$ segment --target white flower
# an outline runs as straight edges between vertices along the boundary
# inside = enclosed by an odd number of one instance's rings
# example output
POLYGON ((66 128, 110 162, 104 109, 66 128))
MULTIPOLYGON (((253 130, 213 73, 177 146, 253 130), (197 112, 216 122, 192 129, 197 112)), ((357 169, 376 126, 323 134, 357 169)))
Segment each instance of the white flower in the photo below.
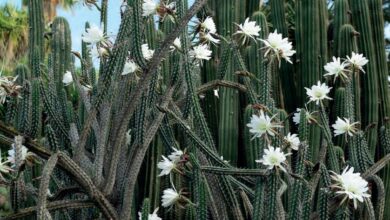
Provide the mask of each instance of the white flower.
POLYGON ((268 146, 268 149, 264 149, 264 154, 261 160, 256 160, 257 163, 261 163, 266 166, 267 166, 267 169, 272 169, 275 167, 279 167, 281 170, 286 172, 285 168, 281 165, 286 161, 286 156, 291 155, 289 154, 284 154, 279 147, 275 149, 275 148, 271 146, 268 146))
POLYGON ((164 156, 162 156, 163 160, 158 163, 157 166, 160 170, 161 168, 161 174, 160 172, 159 176, 167 175, 171 173, 170 172, 176 167, 176 165, 175 163, 164 156))
POLYGON ((183 151, 180 150, 173 147, 172 146, 173 151, 168 157, 170 160, 176 163, 176 162, 180 161, 182 155, 184 154, 183 151))
POLYGON ((292 49, 292 43, 288 41, 288 38, 284 38, 283 39, 282 34, 277 33, 277 30, 273 31, 275 32, 269 34, 267 39, 266 40, 260 39, 265 45, 267 49, 266 53, 265 51, 265 56, 267 56, 271 51, 275 55, 276 55, 278 60, 280 61, 280 57, 284 58, 287 62, 292 63, 291 58, 291 56, 295 54, 297 52, 296 51, 292 49))
POLYGON ((310 101, 308 102, 316 102, 317 105, 320 104, 318 103, 324 99, 332 100, 331 99, 331 98, 327 96, 330 91, 331 87, 328 87, 324 82, 322 85, 320 81, 318 81, 317 85, 314 85, 310 88, 312 89, 306 88, 306 93, 309 97, 310 101))
POLYGON ((289 146, 294 150, 298 150, 300 143, 299 137, 295 134, 287 133, 289 134, 285 137, 284 138, 285 141, 288 142, 289 146))
POLYGON ((180 194, 174 189, 170 188, 163 190, 162 202, 162 206, 165 207, 167 207, 171 206, 177 202, 180 198, 180 194))
POLYGON ((254 40, 256 36, 259 36, 259 32, 261 29, 256 23, 255 21, 250 21, 247 17, 243 24, 238 25, 239 29, 235 34, 243 35, 244 37, 243 43, 245 43, 247 37, 248 37, 254 40))
MULTIPOLYGON (((13 164, 14 167, 15 165, 15 146, 16 145, 12 144, 12 149, 8 150, 8 154, 7 161, 8 161, 13 164)), ((26 147, 22 145, 20 158, 21 158, 22 161, 26 160, 29 157, 33 155, 33 153, 29 152, 27 148, 26 147)))
POLYGON ((181 41, 180 37, 178 37, 174 40, 173 45, 174 46, 170 46, 171 51, 174 51, 176 49, 181 50, 181 41))
POLYGON ((208 45, 204 44, 200 44, 202 45, 195 46, 194 45, 193 50, 189 51, 189 55, 194 58, 200 60, 204 59, 205 60, 210 60, 211 58, 212 51, 210 49, 209 51, 208 45))
POLYGON ((153 57, 154 53, 154 50, 149 49, 149 48, 148 44, 142 44, 141 48, 142 50, 142 52, 144 59, 149 60, 153 57))
POLYGON ((109 54, 106 48, 102 47, 92 47, 90 51, 90 56, 93 58, 100 58, 108 55, 109 54))
POLYGON ((62 82, 66 85, 64 86, 67 86, 73 82, 73 80, 72 73, 70 71, 66 71, 64 75, 63 74, 63 78, 62 82))
POLYGON ((200 24, 200 28, 201 27, 205 29, 205 32, 214 33, 216 33, 216 26, 214 22, 212 17, 208 17, 200 24))
POLYGON ((364 54, 359 54, 352 52, 352 56, 351 57, 347 56, 347 61, 349 66, 352 66, 352 68, 361 70, 364 74, 365 72, 363 66, 367 64, 368 63, 368 59, 367 59, 362 55, 364 54))
POLYGON ((279 125, 275 125, 277 124, 272 123, 272 119, 277 115, 275 115, 271 118, 267 115, 261 110, 260 112, 260 116, 254 115, 252 115, 251 120, 247 125, 250 129, 249 132, 253 134, 254 134, 253 139, 257 137, 261 137, 264 134, 268 134, 272 136, 277 132, 273 129, 275 128, 282 127, 279 125))
POLYGON ((0 87, 0 103, 3 104, 5 103, 8 93, 7 92, 5 89, 6 88, 0 87))
POLYGON ((219 98, 219 89, 214 89, 213 92, 215 97, 219 98))
POLYGON ((364 201, 364 197, 369 198, 370 196, 368 193, 368 182, 361 177, 359 173, 353 173, 354 169, 353 167, 346 167, 343 171, 341 175, 337 174, 333 175, 332 179, 336 181, 335 185, 332 186, 337 189, 336 193, 339 194, 344 195, 344 199, 341 201, 343 202, 347 199, 352 199, 354 204, 354 208, 356 209, 357 207, 357 203, 358 201, 362 202, 364 201))
POLYGON ((95 25, 90 26, 92 27, 86 29, 86 30, 82 35, 82 40, 87 43, 96 44, 102 42, 103 42, 107 39, 106 38, 102 29, 95 25))
POLYGON ((142 5, 142 9, 143 11, 142 16, 146 17, 156 13, 158 6, 158 4, 153 0, 144 0, 142 5))
POLYGON ((387 78, 389 83, 390 83, 390 76, 387 77, 389 78, 387 78))
POLYGON ((139 69, 138 65, 132 60, 128 60, 128 62, 127 60, 124 66, 123 71, 121 75, 126 75, 130 73, 133 73, 139 69))
POLYGON ((297 108, 293 115, 293 121, 297 126, 300 122, 300 118, 301 110, 300 108, 297 108))
MULTIPOLYGON (((14 171, 8 166, 8 162, 9 164, 10 162, 9 160, 3 161, 2 160, 1 156, 0 157, 0 180, 4 180, 4 176, 3 178, 2 173, 4 174, 8 174, 10 171, 14 171)), ((0 150, 0 155, 1 155, 1 151, 0 150)))
MULTIPOLYGON (((156 208, 153 212, 152 214, 148 214, 148 220, 162 220, 162 218, 160 218, 157 214, 157 212, 159 208, 156 208)), ((139 220, 142 220, 142 213, 140 212, 138 212, 139 218, 139 220)))
POLYGON ((214 44, 219 44, 220 42, 220 40, 215 38, 209 33, 208 33, 204 35, 203 38, 204 39, 208 42, 210 42, 214 44))
POLYGON ((338 77, 344 78, 348 78, 348 76, 346 74, 347 70, 346 69, 347 64, 344 61, 342 64, 340 58, 333 57, 333 61, 328 63, 324 66, 324 69, 328 72, 323 76, 335 76, 335 80, 338 77))
POLYGON ((224 163, 228 164, 229 162, 230 161, 224 160, 224 157, 222 156, 220 156, 220 158, 224 163))
POLYGON ((334 136, 337 136, 343 134, 348 134, 349 136, 353 136, 353 135, 356 131, 357 130, 355 126, 357 123, 358 122, 352 123, 350 123, 350 120, 346 118, 345 117, 343 121, 341 118, 337 117, 336 123, 331 126, 335 129, 334 132, 334 136))

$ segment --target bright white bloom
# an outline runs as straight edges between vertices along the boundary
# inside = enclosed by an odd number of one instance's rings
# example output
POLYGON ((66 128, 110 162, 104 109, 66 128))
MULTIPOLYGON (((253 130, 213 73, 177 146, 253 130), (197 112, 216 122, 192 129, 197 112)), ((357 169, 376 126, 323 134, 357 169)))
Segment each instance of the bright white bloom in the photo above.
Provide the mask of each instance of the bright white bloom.
POLYGON ((261 110, 260 112, 260 116, 254 115, 252 115, 251 120, 247 125, 250 129, 249 132, 253 134, 254 134, 253 139, 257 137, 261 137, 264 134, 268 134, 272 136, 274 136, 276 132, 274 129, 275 128, 281 127, 282 126, 272 123, 272 119, 277 115, 275 115, 271 118, 267 115, 261 110))
POLYGON ((314 85, 310 88, 312 89, 306 88, 306 93, 309 97, 310 101, 308 102, 316 102, 317 106, 319 103, 319 102, 325 99, 331 100, 331 98, 327 96, 330 91, 331 87, 328 87, 324 82, 322 85, 320 81, 318 81, 317 85, 314 85))
POLYGON ((343 121, 341 118, 337 117, 336 123, 331 126, 335 129, 334 132, 334 136, 337 136, 343 134, 348 134, 349 136, 353 136, 353 135, 357 130, 355 126, 355 125, 359 123, 355 122, 356 123, 350 123, 350 120, 346 118, 345 117, 343 121))
MULTIPOLYGON (((162 220, 162 218, 160 218, 157 214, 157 212, 159 208, 156 208, 153 212, 153 213, 148 215, 148 220, 162 220)), ((142 220, 142 213, 140 212, 138 212, 139 218, 139 220, 142 220)))
POLYGON ((86 29, 86 30, 82 35, 82 40, 87 43, 96 44, 102 42, 103 42, 107 39, 106 38, 102 29, 95 25, 90 26, 92 27, 86 29))
POLYGON ((168 157, 170 160, 176 163, 176 162, 180 161, 182 155, 184 154, 182 150, 177 149, 173 147, 172 146, 173 151, 168 157))
POLYGON ((220 156, 220 158, 223 162, 228 164, 229 162, 230 161, 224 160, 224 157, 222 156, 220 156))
POLYGON ((0 102, 1 104, 5 103, 8 93, 7 92, 5 89, 6 88, 0 87, 0 102))
POLYGON ((289 154, 284 154, 281 149, 282 148, 275 148, 271 146, 268 146, 268 149, 264 149, 264 154, 261 160, 256 160, 257 163, 261 163, 266 166, 267 166, 267 169, 272 169, 275 167, 279 167, 282 171, 286 171, 284 167, 282 165, 286 160, 286 156, 291 155, 289 154))
POLYGON ((64 75, 63 74, 63 79, 62 81, 65 85, 66 86, 70 85, 73 81, 72 73, 70 71, 66 71, 64 75))
POLYGON ((98 47, 92 47, 90 51, 90 56, 93 58, 100 58, 108 55, 109 53, 106 48, 102 47, 96 48, 98 47))
POLYGON ((160 170, 161 168, 161 174, 160 172, 159 176, 167 175, 171 173, 170 172, 173 170, 171 169, 175 169, 176 165, 174 162, 162 155, 163 160, 158 163, 157 166, 160 170))
POLYGON ((365 72, 363 66, 367 64, 368 63, 368 59, 367 59, 362 55, 364 54, 359 54, 352 52, 352 56, 351 57, 347 56, 347 61, 349 66, 352 66, 352 68, 361 70, 364 74, 365 72))
MULTIPOLYGON (((13 143, 12 145, 12 149, 8 150, 8 154, 7 161, 8 161, 13 164, 14 167, 15 165, 15 147, 13 143)), ((20 157, 22 161, 26 160, 29 157, 33 155, 33 153, 29 152, 27 148, 26 147, 22 145, 21 153, 20 157)))
POLYGON ((332 186, 337 189, 336 193, 342 195, 344 195, 344 199, 341 201, 343 202, 347 199, 352 199, 354 204, 354 208, 356 209, 357 207, 357 203, 358 201, 362 202, 364 201, 364 197, 369 198, 370 196, 368 193, 368 182, 361 177, 359 173, 353 173, 355 168, 351 167, 346 167, 343 171, 341 175, 337 174, 333 175, 332 179, 336 181, 335 185, 332 186))
POLYGON ((142 5, 142 9, 143 11, 142 16, 146 17, 156 13, 158 6, 158 4, 153 0, 144 0, 142 5))
MULTIPOLYGON (((2 160, 1 156, 0 157, 0 180, 4 180, 4 176, 3 178, 2 174, 7 174, 11 171, 14 171, 9 167, 8 163, 10 163, 10 161, 9 160, 3 161, 2 160)), ((1 154, 1 153, 0 151, 0 156, 1 154)))
MULTIPOLYGON (((293 115, 293 121, 297 126, 300 122, 300 119, 301 109, 299 108, 298 107, 293 115)), ((313 112, 309 112, 306 108, 305 112, 305 116, 309 123, 312 123, 310 122, 315 121, 315 119, 313 115, 313 112)))
POLYGON ((219 44, 220 42, 220 40, 215 38, 209 33, 208 33, 202 37, 208 42, 210 42, 214 44, 219 44))
POLYGON ((213 92, 215 97, 219 98, 219 89, 214 89, 213 92))
POLYGON ((255 21, 250 21, 247 17, 243 24, 238 25, 239 29, 235 34, 243 35, 244 37, 243 43, 245 43, 247 37, 248 37, 254 40, 256 36, 259 36, 259 32, 261 29, 256 23, 255 21))
POLYGON ((296 52, 297 51, 293 50, 292 43, 288 41, 288 38, 284 38, 283 39, 282 34, 277 33, 277 30, 273 31, 275 32, 269 34, 267 39, 266 40, 260 39, 265 45, 267 49, 266 53, 265 51, 265 56, 266 56, 271 52, 275 55, 276 55, 278 60, 280 61, 280 57, 284 58, 287 62, 292 63, 291 58, 291 56, 295 54, 296 52))
POLYGON ((181 41, 180 37, 178 37, 174 40, 173 45, 174 46, 170 46, 171 51, 174 51, 176 49, 181 50, 181 41))
POLYGON ((189 51, 189 55, 194 58, 200 60, 210 60, 211 58, 212 51, 210 49, 209 51, 208 45, 204 44, 200 44, 202 45, 195 46, 194 45, 193 50, 189 51))
POLYGON ((349 70, 346 69, 347 65, 347 63, 343 62, 342 63, 340 58, 333 57, 333 61, 328 63, 324 66, 324 68, 327 73, 323 75, 326 76, 335 76, 335 80, 338 77, 344 78, 348 78, 347 74, 345 73, 349 70))
POLYGON ((177 202, 180 198, 180 194, 174 189, 170 188, 163 190, 162 202, 162 206, 165 207, 167 207, 171 206, 177 202))
POLYGON ((149 49, 149 48, 148 44, 142 44, 141 46, 142 52, 144 59, 149 60, 153 57, 154 54, 154 50, 149 49))
POLYGON ((390 76, 388 76, 388 81, 390 84, 390 76))
POLYGON ((288 142, 289 146, 294 150, 298 150, 300 143, 299 137, 295 134, 287 133, 289 134, 285 137, 284 138, 285 141, 288 142))
POLYGON ((130 73, 133 73, 139 69, 138 65, 132 60, 129 60, 125 63, 122 74, 120 75, 126 75, 130 73))
POLYGON ((216 33, 216 27, 215 22, 214 22, 212 17, 207 17, 200 25, 200 27, 204 28, 206 32, 211 33, 216 33))

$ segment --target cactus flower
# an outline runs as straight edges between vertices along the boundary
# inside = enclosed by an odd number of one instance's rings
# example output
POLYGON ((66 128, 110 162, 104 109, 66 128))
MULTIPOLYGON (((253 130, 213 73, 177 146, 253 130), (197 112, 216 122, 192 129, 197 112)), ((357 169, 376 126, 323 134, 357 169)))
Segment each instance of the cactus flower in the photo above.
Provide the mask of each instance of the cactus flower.
POLYGON ((212 17, 207 17, 201 24, 200 22, 200 27, 204 29, 204 32, 211 33, 216 33, 216 27, 215 22, 214 22, 212 17))
POLYGON ((360 173, 354 173, 354 168, 352 167, 346 167, 343 171, 341 175, 334 173, 334 175, 332 175, 332 179, 336 182, 333 186, 336 190, 336 194, 344 195, 344 197, 341 203, 348 199, 352 199, 353 200, 354 208, 357 209, 357 202, 363 202, 365 197, 366 198, 370 198, 370 194, 368 194, 368 182, 361 177, 360 173))
POLYGON ((288 134, 285 138, 284 136, 284 140, 288 143, 289 147, 293 149, 294 150, 298 150, 300 144, 300 140, 298 136, 296 135, 298 134, 294 134, 288 133, 288 134))
POLYGON ((255 37, 259 36, 259 33, 261 29, 256 23, 255 21, 250 21, 247 17, 243 24, 239 24, 239 25, 236 24, 239 28, 235 34, 240 35, 244 36, 243 43, 247 42, 246 41, 247 37, 252 39, 255 40, 255 37))
POLYGON ((283 126, 273 123, 272 124, 272 119, 277 115, 275 115, 271 118, 267 115, 261 110, 260 112, 260 116, 254 115, 252 115, 251 120, 247 125, 250 129, 249 132, 253 134, 254 134, 253 139, 257 137, 260 137, 265 134, 270 134, 268 135, 274 136, 276 132, 274 129, 283 126))
POLYGON ((337 136, 343 134, 348 134, 349 136, 353 136, 354 132, 355 134, 357 130, 355 126, 359 122, 351 123, 350 124, 350 120, 346 118, 344 118, 344 120, 338 117, 337 118, 336 122, 331 126, 335 129, 334 132, 334 136, 337 136))
POLYGON ((327 73, 323 75, 326 76, 334 76, 335 78, 334 77, 335 81, 337 77, 343 78, 347 78, 349 77, 345 74, 349 71, 345 68, 347 67, 347 63, 343 62, 341 62, 340 58, 333 57, 333 61, 328 63, 324 66, 324 68, 327 73))
POLYGON ((73 81, 72 73, 70 71, 66 71, 64 75, 63 74, 63 79, 62 81, 65 85, 66 86, 70 85, 73 81))
POLYGON ((142 52, 144 59, 149 60, 153 57, 154 54, 154 50, 149 49, 149 48, 148 44, 142 44, 141 46, 142 52))
POLYGON ((181 156, 184 154, 183 151, 180 150, 173 147, 172 146, 173 151, 168 157, 171 161, 176 162, 180 161, 181 156))
MULTIPOLYGON (((23 161, 29 160, 34 154, 28 150, 25 146, 22 145, 20 158, 21 158, 22 162, 23 161)), ((8 150, 8 154, 7 161, 8 161, 13 164, 14 167, 15 165, 15 144, 12 144, 12 149, 10 150, 8 150)))
POLYGON ((347 56, 347 65, 352 67, 354 69, 358 69, 365 73, 363 66, 364 66, 368 63, 368 59, 367 59, 362 55, 364 54, 359 54, 352 52, 352 56, 351 57, 347 56))
POLYGON ((161 172, 158 176, 168 175, 174 168, 175 170, 176 165, 174 161, 172 161, 164 156, 162 155, 163 160, 158 163, 157 166, 160 170, 161 168, 161 172))
POLYGON ((180 194, 174 189, 170 188, 163 190, 162 202, 162 206, 165 207, 169 207, 173 205, 180 199, 180 194))
POLYGON ((95 25, 90 26, 92 27, 86 29, 86 30, 82 35, 82 40, 87 43, 96 44, 105 42, 106 38, 106 37, 102 29, 95 25))
POLYGON ((291 58, 291 56, 295 54, 297 52, 296 51, 292 49, 292 43, 288 41, 288 38, 284 38, 283 39, 282 34, 277 33, 277 30, 273 31, 275 32, 269 34, 268 38, 264 40, 260 39, 265 45, 266 50, 265 55, 266 56, 271 53, 275 55, 280 63, 280 57, 284 58, 287 62, 292 63, 291 58))
POLYGON ((125 64, 121 75, 126 75, 130 73, 133 73, 139 69, 138 65, 132 60, 128 60, 125 64))
POLYGON ((277 167, 279 168, 283 171, 286 172, 285 168, 281 165, 286 162, 286 156, 291 155, 289 154, 284 154, 284 152, 282 152, 281 148, 275 148, 271 146, 268 146, 268 149, 264 149, 264 154, 261 160, 255 160, 255 162, 260 163, 261 163, 266 166, 267 166, 267 169, 274 169, 272 168, 277 167))
POLYGON ((208 33, 204 35, 203 38, 205 41, 215 44, 219 44, 220 42, 220 40, 216 38, 215 38, 210 34, 212 33, 208 33))
MULTIPOLYGON (((293 115, 293 121, 297 126, 300 122, 300 115, 301 109, 299 108, 297 108, 293 115)), ((316 121, 313 115, 314 112, 309 112, 306 108, 305 114, 306 112, 305 117, 306 115, 306 120, 310 123, 314 121, 316 121)))
POLYGON ((309 102, 314 102, 318 105, 322 100, 326 99, 331 100, 331 98, 327 96, 329 93, 331 89, 331 87, 329 87, 324 83, 320 84, 322 83, 319 81, 318 81, 317 85, 314 85, 310 88, 312 89, 306 88, 306 93, 310 99, 309 102))
POLYGON ((211 58, 212 51, 208 48, 208 45, 204 44, 200 44, 202 45, 195 46, 194 45, 193 50, 189 51, 189 55, 194 58, 200 60, 210 60, 211 58))
POLYGON ((143 11, 142 16, 146 17, 152 15, 156 13, 159 6, 160 5, 153 0, 144 0, 142 5, 142 9, 143 11))
MULTIPOLYGON (((152 214, 148 214, 148 220, 162 220, 162 218, 160 218, 157 214, 157 210, 158 212, 159 208, 156 208, 153 212, 152 214)), ((142 220, 142 213, 140 212, 138 212, 139 218, 139 220, 142 220)))
MULTIPOLYGON (((8 166, 8 162, 9 163, 11 162, 8 160, 4 161, 3 162, 1 157, 0 156, 0 180, 4 180, 5 179, 2 175, 2 173, 4 174, 8 174, 10 171, 14 171, 8 166)), ((1 151, 0 154, 1 155, 1 151)))
POLYGON ((177 37, 174 41, 172 46, 170 46, 171 51, 174 51, 176 49, 181 50, 181 41, 180 37, 177 37))

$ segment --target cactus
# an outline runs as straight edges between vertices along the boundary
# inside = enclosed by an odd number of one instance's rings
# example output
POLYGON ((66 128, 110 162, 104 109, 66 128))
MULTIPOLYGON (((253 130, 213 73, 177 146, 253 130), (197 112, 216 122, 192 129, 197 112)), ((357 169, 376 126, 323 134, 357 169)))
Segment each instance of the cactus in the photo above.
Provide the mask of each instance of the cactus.
MULTIPOLYGON (((29 12, 29 41, 28 66, 18 65, 12 76, 0 76, 0 99, 3 106, 0 116, 0 182, 7 183, 0 188, 0 217, 7 219, 139 219, 162 217, 166 219, 383 219, 388 218, 389 188, 390 135, 388 125, 388 90, 383 35, 383 16, 380 0, 335 0, 334 11, 328 11, 326 1, 299 0, 243 1, 196 0, 190 7, 187 0, 159 1, 129 0, 121 6, 121 22, 116 39, 106 33, 111 23, 107 7, 114 7, 116 3, 88 1, 83 2, 101 15, 97 42, 83 38, 81 52, 72 52, 70 28, 65 18, 58 17, 53 20, 50 33, 45 35, 42 1, 29 0, 27 5, 29 12), (329 74, 328 59, 334 56, 344 61, 343 72, 329 74), (350 199, 345 184, 359 183, 359 190, 349 192, 364 197, 364 201, 350 199), (368 64, 355 64, 349 59, 354 52, 368 58, 368 64), (105 51, 97 63, 91 54, 91 49, 105 51), (63 84, 63 75, 71 71, 72 83, 63 84), (154 52, 146 56, 143 46, 146 42, 154 52), (13 160, 4 161, 8 149, 13 160), (377 137, 381 141, 376 149, 377 137), (74 65, 80 59, 80 67, 74 65), (301 112, 293 112, 297 106, 301 112), (378 136, 376 126, 381 128, 378 136), (10 192, 10 198, 3 195, 10 192), (326 84, 314 86, 318 82, 326 84)), ((84 29, 87 33, 94 25, 86 23, 84 29)))

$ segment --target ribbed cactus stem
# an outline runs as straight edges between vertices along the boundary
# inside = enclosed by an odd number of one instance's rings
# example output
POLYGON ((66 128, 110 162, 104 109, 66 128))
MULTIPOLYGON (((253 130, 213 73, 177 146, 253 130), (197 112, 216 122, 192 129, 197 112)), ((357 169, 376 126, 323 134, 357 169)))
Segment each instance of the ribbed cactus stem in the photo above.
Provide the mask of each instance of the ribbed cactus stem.
POLYGON ((367 134, 368 144, 371 154, 374 155, 377 141, 377 130, 376 125, 379 119, 379 113, 378 98, 379 96, 378 79, 377 60, 375 52, 373 33, 372 28, 372 21, 370 17, 368 1, 364 0, 356 0, 351 4, 352 16, 352 22, 358 32, 362 33, 358 39, 359 52, 364 54, 364 55, 369 61, 365 67, 366 74, 361 75, 362 77, 362 95, 362 113, 362 127, 371 126, 367 134))
MULTIPOLYGON (((35 69, 39 68, 40 63, 44 61, 44 30, 45 26, 44 23, 43 4, 43 0, 28 0, 28 10, 29 32, 29 66, 31 70, 35 70, 35 69)), ((39 72, 33 71, 34 76, 39 76, 39 72)))

